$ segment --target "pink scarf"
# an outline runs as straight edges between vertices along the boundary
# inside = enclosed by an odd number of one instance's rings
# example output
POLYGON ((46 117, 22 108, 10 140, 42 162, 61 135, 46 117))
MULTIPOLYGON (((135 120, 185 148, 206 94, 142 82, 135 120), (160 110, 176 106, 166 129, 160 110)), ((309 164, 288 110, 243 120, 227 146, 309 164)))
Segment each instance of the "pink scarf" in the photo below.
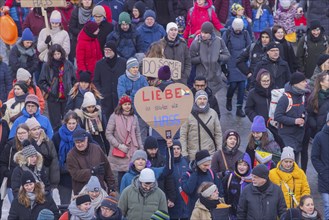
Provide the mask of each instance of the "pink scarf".
POLYGON ((121 114, 122 115, 115 115, 118 117, 115 117, 116 126, 116 130, 118 134, 120 140, 122 140, 123 144, 124 144, 129 147, 133 146, 138 147, 138 142, 136 136, 135 130, 131 128, 133 128, 133 124, 135 119, 134 115, 125 116, 121 114))

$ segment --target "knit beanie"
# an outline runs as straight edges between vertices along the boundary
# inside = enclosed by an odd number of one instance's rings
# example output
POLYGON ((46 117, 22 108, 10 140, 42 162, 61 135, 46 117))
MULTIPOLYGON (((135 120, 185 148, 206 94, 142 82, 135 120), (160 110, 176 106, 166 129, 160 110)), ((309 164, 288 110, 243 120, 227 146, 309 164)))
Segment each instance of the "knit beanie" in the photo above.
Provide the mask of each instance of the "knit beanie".
POLYGON ((32 103, 38 106, 36 107, 39 107, 39 101, 37 96, 33 94, 29 94, 25 99, 25 108, 28 103, 32 103))
POLYGON ((152 10, 147 10, 144 12, 144 16, 143 17, 145 21, 148 17, 153 17, 151 18, 156 19, 156 15, 154 11, 152 10))
POLYGON ((35 148, 30 142, 29 140, 24 140, 22 144, 23 145, 22 152, 23 156, 26 158, 30 157, 30 156, 38 154, 37 153, 37 152, 35 148))
POLYGON ((84 82, 91 83, 91 73, 88 71, 81 71, 79 74, 79 82, 84 82))
POLYGON ((146 162, 147 160, 147 155, 145 151, 143 150, 138 150, 136 151, 135 151, 132 157, 131 162, 136 162, 134 161, 141 158, 144 159, 146 162))
POLYGON ((290 84, 293 85, 297 84, 305 80, 306 80, 306 78, 304 74, 299 72, 296 72, 291 75, 290 84))
POLYGON ((313 30, 318 28, 322 28, 321 24, 319 20, 314 20, 310 22, 310 30, 313 30))
POLYGON ((16 77, 17 81, 25 81, 25 82, 32 77, 29 71, 23 68, 19 68, 17 71, 16 77))
POLYGON ((321 55, 320 55, 319 59, 318 57, 317 65, 320 66, 324 63, 329 59, 329 54, 323 54, 321 55))
POLYGON ((251 127, 251 131, 254 132, 266 132, 267 130, 265 123, 265 120, 263 116, 258 115, 254 117, 253 122, 251 127))
POLYGON ((231 12, 233 15, 237 15, 237 13, 239 10, 243 10, 244 9, 242 5, 237 3, 233 3, 231 7, 231 12))
POLYGON ((144 2, 142 1, 138 1, 134 4, 133 8, 136 8, 139 12, 139 17, 140 17, 142 18, 145 12, 146 8, 146 6, 144 2))
POLYGON ((165 211, 161 210, 158 210, 151 216, 150 220, 170 220, 170 218, 169 214, 165 211))
POLYGON ((239 135, 236 131, 232 129, 228 129, 226 132, 225 130, 224 137, 225 140, 222 141, 226 141, 230 136, 235 136, 237 141, 237 145, 238 144, 240 140, 240 136, 239 135))
POLYGON ((91 92, 86 92, 84 95, 84 97, 83 102, 81 107, 84 108, 88 107, 89 106, 96 106, 96 100, 94 94, 91 92))
POLYGON ((90 192, 99 192, 101 190, 101 186, 99 180, 97 176, 91 176, 86 186, 86 189, 90 192))
POLYGON ((266 51, 268 51, 272 49, 277 48, 279 49, 279 44, 275 42, 270 42, 266 47, 266 51))
POLYGON ((202 97, 206 97, 208 100, 208 95, 204 90, 200 90, 196 92, 195 97, 195 102, 197 102, 198 98, 202 97))
POLYGON ((113 41, 108 41, 104 46, 104 48, 108 48, 112 50, 116 55, 117 53, 117 47, 115 42, 113 41))
POLYGON ((104 7, 100 5, 98 5, 94 7, 92 12, 92 16, 99 15, 104 16, 102 17, 106 17, 106 13, 104 7))
POLYGON ((19 86, 25 94, 26 93, 28 92, 28 86, 25 81, 16 81, 15 85, 13 86, 19 86))
POLYGON ((122 24, 131 24, 131 20, 130 15, 126 12, 121 12, 119 16, 119 22, 117 22, 121 25, 122 24))
POLYGON ((295 161, 295 156, 293 148, 289 146, 285 147, 284 146, 281 156, 281 161, 285 159, 291 159, 295 161))
POLYGON ((34 37, 32 31, 31 32, 30 28, 25 28, 23 32, 22 33, 21 41, 33 41, 34 39, 34 37))
POLYGON ((85 32, 89 34, 93 34, 99 27, 97 23, 92 21, 88 21, 84 26, 84 28, 83 28, 85 32))
POLYGON ((152 136, 148 136, 145 140, 144 147, 145 150, 150 149, 158 148, 158 146, 159 148, 158 143, 156 138, 152 136))
POLYGON ((291 0, 280 0, 280 4, 283 9, 288 9, 291 5, 291 0))
POLYGON ((242 31, 244 27, 244 23, 242 19, 240 18, 235 18, 232 23, 232 26, 233 30, 237 31, 238 30, 242 31))
POLYGON ((176 139, 174 140, 173 141, 173 146, 179 146, 181 150, 182 148, 181 142, 177 139, 176 139))
POLYGON ((128 103, 132 103, 132 102, 131 98, 127 95, 123 95, 120 99, 119 101, 119 105, 121 105, 121 106, 125 103, 130 102, 128 103))
POLYGON ((262 164, 261 164, 257 165, 257 166, 253 168, 252 173, 252 174, 257 176, 258 177, 265 179, 268 179, 269 173, 269 171, 266 165, 262 164))
POLYGON ((27 125, 30 130, 35 128, 37 127, 41 127, 40 123, 37 121, 35 117, 30 117, 32 118, 28 118, 25 122, 26 126, 27 125))
POLYGON ((128 70, 133 67, 139 67, 139 63, 137 59, 133 57, 132 57, 128 59, 126 65, 126 69, 128 70))
POLYGON ((205 22, 203 23, 201 28, 201 32, 205 33, 209 33, 209 34, 213 33, 214 27, 212 23, 207 21, 208 22, 205 22))
POLYGON ((171 28, 176 28, 178 31, 178 25, 177 24, 173 22, 169 22, 166 27, 166 33, 168 34, 171 28))
POLYGON ((198 166, 205 162, 210 161, 211 161, 211 157, 208 151, 209 150, 200 150, 202 151, 198 151, 195 156, 195 160, 197 165, 198 166))
POLYGON ((158 71, 158 79, 163 80, 169 80, 171 77, 171 71, 169 67, 170 66, 165 65, 161 67, 160 67, 158 71))
POLYGON ((50 17, 50 22, 53 23, 59 23, 63 22, 61 20, 62 18, 60 12, 57 10, 53 10, 50 17))
POLYGON ((21 186, 23 186, 28 183, 36 183, 36 181, 33 175, 30 171, 23 171, 21 178, 21 186))
POLYGON ((145 183, 150 183, 148 182, 152 183, 156 181, 155 175, 153 170, 149 168, 144 168, 140 173, 139 177, 139 181, 145 183))
POLYGON ((51 210, 47 209, 42 209, 39 213, 38 218, 37 216, 37 220, 54 220, 55 218, 54 219, 54 214, 51 210))
POLYGON ((115 197, 109 196, 108 196, 104 198, 101 203, 101 206, 106 207, 114 211, 116 211, 118 206, 118 201, 115 197))
POLYGON ((78 206, 82 204, 87 202, 91 202, 91 199, 89 195, 87 194, 83 194, 85 195, 81 195, 76 198, 76 205, 78 206))

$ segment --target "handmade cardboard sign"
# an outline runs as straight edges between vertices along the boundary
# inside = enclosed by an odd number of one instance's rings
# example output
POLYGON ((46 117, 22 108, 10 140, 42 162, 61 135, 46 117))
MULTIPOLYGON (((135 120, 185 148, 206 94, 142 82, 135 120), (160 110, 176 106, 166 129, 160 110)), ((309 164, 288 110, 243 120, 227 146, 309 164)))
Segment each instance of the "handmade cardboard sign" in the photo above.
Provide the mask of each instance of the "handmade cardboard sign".
POLYGON ((41 7, 45 8, 50 7, 66 7, 67 5, 66 0, 21 0, 21 6, 24 7, 41 7))
POLYGON ((188 118, 191 112, 193 104, 193 94, 189 88, 183 84, 179 83, 174 83, 167 86, 163 92, 159 88, 151 86, 143 88, 137 91, 134 100, 134 104, 136 109, 138 113, 141 117, 147 124, 158 132, 164 139, 168 139, 173 138, 176 133, 182 125, 188 118))
POLYGON ((143 61, 143 68, 142 72, 144 76, 148 77, 152 77, 157 78, 158 76, 158 71, 162 66, 167 65, 170 67, 171 73, 171 77, 174 81, 175 80, 181 79, 181 62, 174 60, 167 59, 161 58, 144 58, 143 61))

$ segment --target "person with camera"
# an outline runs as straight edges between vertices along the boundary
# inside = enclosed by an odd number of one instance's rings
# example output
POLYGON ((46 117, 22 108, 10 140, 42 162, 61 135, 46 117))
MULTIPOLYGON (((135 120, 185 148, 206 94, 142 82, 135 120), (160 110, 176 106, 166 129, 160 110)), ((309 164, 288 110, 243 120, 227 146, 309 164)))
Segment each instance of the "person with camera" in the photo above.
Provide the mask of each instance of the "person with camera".
POLYGON ((89 135, 86 130, 79 128, 73 132, 73 139, 75 147, 68 153, 66 163, 67 161, 67 168, 72 178, 72 186, 74 195, 78 195, 78 194, 87 183, 92 175, 96 176, 99 180, 102 188, 108 192, 111 195, 115 194, 115 180, 109 163, 105 155, 100 146, 94 143, 91 143, 87 140, 89 139, 89 135))

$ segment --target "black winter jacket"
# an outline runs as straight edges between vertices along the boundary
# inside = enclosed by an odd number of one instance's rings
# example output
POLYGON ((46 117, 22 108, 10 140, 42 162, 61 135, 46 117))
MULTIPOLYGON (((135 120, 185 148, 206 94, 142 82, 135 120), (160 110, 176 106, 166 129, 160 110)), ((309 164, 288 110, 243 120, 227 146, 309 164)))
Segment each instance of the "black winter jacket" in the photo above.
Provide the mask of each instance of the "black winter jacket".
POLYGON ((17 151, 15 140, 16 139, 10 139, 6 144, 3 150, 0 155, 0 174, 2 177, 6 177, 8 178, 7 187, 10 188, 11 188, 11 179, 12 173, 15 168, 17 165, 13 159, 14 156, 17 151), (10 160, 10 166, 8 170, 9 162, 10 160))
POLYGON ((12 76, 9 70, 8 65, 0 60, 0 99, 2 102, 3 103, 7 101, 7 99, 8 95, 12 88, 12 76))

